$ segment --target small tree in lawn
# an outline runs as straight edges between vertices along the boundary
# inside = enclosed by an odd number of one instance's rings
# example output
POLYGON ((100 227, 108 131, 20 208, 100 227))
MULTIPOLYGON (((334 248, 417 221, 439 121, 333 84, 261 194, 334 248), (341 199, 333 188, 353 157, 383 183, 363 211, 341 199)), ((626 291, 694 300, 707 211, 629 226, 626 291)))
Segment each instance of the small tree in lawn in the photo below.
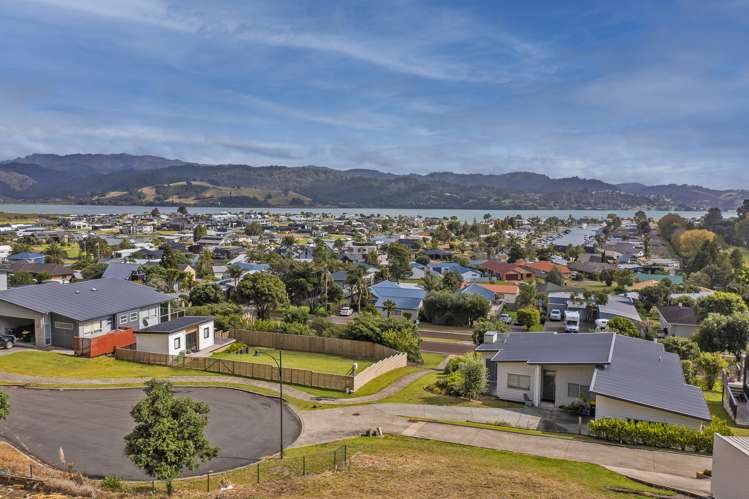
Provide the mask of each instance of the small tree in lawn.
POLYGON ((727 366, 727 362, 717 353, 704 352, 696 359, 696 368, 702 373, 705 386, 708 390, 712 391, 714 388, 718 378, 719 378, 723 369, 727 366))
POLYGON ((153 478, 166 481, 168 495, 173 493, 172 481, 185 470, 196 470, 200 462, 208 460, 216 456, 219 450, 209 443, 204 432, 207 424, 209 408, 204 402, 175 397, 171 383, 151 379, 145 385, 146 398, 137 403, 130 412, 137 425, 125 438, 127 455, 134 464, 153 478))

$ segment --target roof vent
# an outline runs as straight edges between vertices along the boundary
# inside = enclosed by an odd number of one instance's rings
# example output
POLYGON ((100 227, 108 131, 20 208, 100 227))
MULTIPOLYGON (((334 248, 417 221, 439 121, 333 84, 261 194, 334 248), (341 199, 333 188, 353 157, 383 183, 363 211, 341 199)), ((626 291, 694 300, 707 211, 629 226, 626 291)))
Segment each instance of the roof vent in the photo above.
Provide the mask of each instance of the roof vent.
POLYGON ((80 291, 78 290, 73 291, 76 293, 74 294, 80 294, 80 291))
POLYGON ((97 291, 98 290, 94 287, 93 287, 89 290, 93 292, 97 291))

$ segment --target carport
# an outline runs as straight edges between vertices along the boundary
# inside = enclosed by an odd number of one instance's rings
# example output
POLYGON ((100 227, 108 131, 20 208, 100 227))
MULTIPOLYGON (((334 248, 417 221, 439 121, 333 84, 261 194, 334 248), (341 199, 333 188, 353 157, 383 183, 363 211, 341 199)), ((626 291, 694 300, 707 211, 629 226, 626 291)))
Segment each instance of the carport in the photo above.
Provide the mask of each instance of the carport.
POLYGON ((17 333, 21 331, 27 331, 31 334, 19 338, 19 340, 27 343, 39 345, 47 345, 51 341, 49 316, 24 307, 18 306, 2 300, 0 300, 0 331, 4 332, 8 329, 13 330, 17 333), (48 334, 44 334, 46 329, 48 334))

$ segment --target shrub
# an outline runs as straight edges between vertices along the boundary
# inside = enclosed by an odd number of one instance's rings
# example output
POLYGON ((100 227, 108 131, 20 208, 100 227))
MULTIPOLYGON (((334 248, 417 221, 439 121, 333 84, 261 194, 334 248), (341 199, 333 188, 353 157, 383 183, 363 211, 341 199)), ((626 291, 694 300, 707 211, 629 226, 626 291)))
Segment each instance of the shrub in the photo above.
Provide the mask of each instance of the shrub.
POLYGON ((520 309, 517 312, 517 319, 518 323, 528 328, 529 329, 536 325, 540 323, 540 313, 538 309, 532 306, 528 306, 520 309))
POLYGON ((300 323, 304 324, 307 322, 309 315, 309 311, 308 307, 298 306, 289 306, 284 310, 283 315, 283 321, 289 323, 300 323))
POLYGON ((449 374, 454 372, 459 371, 463 363, 464 359, 463 357, 451 357, 448 361, 443 371, 444 374, 449 374))
POLYGON ((249 350, 250 348, 249 346, 243 343, 239 342, 235 342, 231 344, 223 351, 226 353, 233 354, 238 353, 249 350))
POLYGON ((422 313, 425 319, 430 322, 436 324, 444 324, 458 326, 472 325, 474 321, 486 316, 490 310, 490 302, 480 295, 456 293, 447 291, 436 291, 431 293, 424 299, 422 313))
POLYGON ((120 478, 115 475, 108 475, 104 477, 101 483, 101 487, 108 490, 117 491, 122 490, 123 484, 120 478))
MULTIPOLYGON (((420 337, 413 322, 402 318, 384 318, 378 314, 361 313, 357 316, 345 326, 342 337, 348 339, 363 341, 369 341, 381 344, 384 344, 383 333, 390 330, 395 331, 400 335, 407 336, 408 338, 397 340, 400 348, 408 348, 408 350, 400 350, 408 354, 408 358, 410 362, 420 362, 421 358, 420 348, 420 337)), ((395 341, 392 337, 389 341, 395 341)))
POLYGON ((694 361, 686 359, 681 361, 682 369, 684 375, 684 379, 687 384, 695 385, 697 381, 697 369, 695 365, 694 361))
POLYGON ((661 342, 667 352, 675 353, 683 360, 695 360, 701 353, 700 349, 696 342, 687 337, 671 336, 662 340, 661 342))
POLYGON ((421 340, 419 334, 411 334, 404 332, 390 329, 383 332, 382 335, 382 344, 397 351, 407 353, 409 362, 421 362, 420 344, 421 340))
POLYGON ((640 332, 635 324, 631 320, 621 317, 614 317, 608 321, 607 326, 607 330, 615 332, 627 336, 639 338, 641 336, 640 332))
POLYGON ((225 303, 208 304, 197 306, 191 306, 186 309, 186 315, 198 315, 200 316, 211 315, 215 318, 214 322, 217 330, 229 330, 234 328, 238 328, 242 326, 242 308, 238 305, 232 303, 224 302, 225 303))
POLYGON ((463 378, 462 396, 472 399, 478 399, 482 391, 485 389, 487 381, 487 371, 483 359, 479 356, 472 354, 467 354, 460 368, 460 372, 463 378))
POLYGON ((327 337, 340 337, 343 333, 343 326, 338 325, 323 317, 314 317, 308 321, 308 325, 313 329, 318 336, 327 337))
POLYGON ((496 331, 502 333, 509 331, 509 326, 502 321, 489 319, 480 319, 475 322, 472 331, 472 338, 475 345, 480 345, 483 341, 484 334, 489 331, 496 331))
POLYGON ((732 433, 726 422, 718 418, 713 418, 712 422, 701 430, 692 429, 686 426, 643 421, 631 421, 607 418, 590 421, 588 427, 590 436, 600 439, 628 445, 643 445, 653 447, 674 449, 707 453, 712 453, 713 435, 716 432, 729 437, 732 433))
POLYGON ((700 372, 702 373, 705 386, 708 390, 713 390, 717 381, 720 376, 723 369, 727 366, 727 362, 717 353, 713 353, 703 352, 697 359, 695 363, 700 372))

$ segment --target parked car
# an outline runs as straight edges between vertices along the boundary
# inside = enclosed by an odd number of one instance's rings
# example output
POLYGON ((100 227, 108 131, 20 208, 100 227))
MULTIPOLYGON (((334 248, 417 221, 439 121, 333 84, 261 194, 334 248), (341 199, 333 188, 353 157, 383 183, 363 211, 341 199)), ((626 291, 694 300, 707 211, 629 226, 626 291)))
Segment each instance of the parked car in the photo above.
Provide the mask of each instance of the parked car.
POLYGON ((512 324, 512 318, 509 314, 503 313, 499 315, 499 320, 504 323, 507 324, 512 324))
POLYGON ((552 309, 549 313, 549 319, 553 321, 561 321, 562 319, 562 313, 560 309, 552 309))
POLYGON ((565 331, 569 333, 575 333, 579 332, 580 328, 580 314, 576 311, 571 311, 567 310, 565 313, 565 331))
POLYGON ((348 306, 345 306, 340 308, 339 313, 340 316, 350 316, 354 313, 352 308, 348 306))
POLYGON ((607 328, 609 320, 607 319, 596 319, 595 321, 596 331, 601 332, 607 331, 608 327, 607 328))

